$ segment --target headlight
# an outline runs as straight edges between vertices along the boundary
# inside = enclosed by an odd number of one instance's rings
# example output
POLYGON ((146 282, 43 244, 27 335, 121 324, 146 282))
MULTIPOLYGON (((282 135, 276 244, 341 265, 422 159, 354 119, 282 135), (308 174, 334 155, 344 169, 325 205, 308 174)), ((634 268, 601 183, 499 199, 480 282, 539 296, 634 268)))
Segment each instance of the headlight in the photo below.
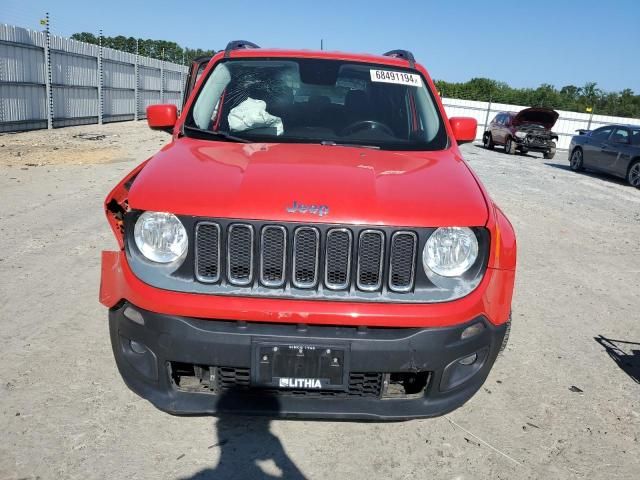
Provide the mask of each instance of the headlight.
POLYGON ((465 272, 474 264, 478 255, 478 242, 475 233, 470 229, 466 227, 443 227, 437 229, 428 239, 423 251, 423 264, 426 273, 428 269, 438 275, 446 277, 454 277, 462 275, 465 272))
POLYGON ((134 230, 134 235, 136 244, 141 253, 149 260, 160 263, 169 263, 174 261, 182 256, 186 253, 188 246, 187 232, 178 218, 171 213, 155 212, 146 211, 137 219, 134 230))
POLYGON ((527 134, 526 132, 521 131, 517 131, 516 130, 515 135, 518 139, 522 139, 526 138, 527 134))

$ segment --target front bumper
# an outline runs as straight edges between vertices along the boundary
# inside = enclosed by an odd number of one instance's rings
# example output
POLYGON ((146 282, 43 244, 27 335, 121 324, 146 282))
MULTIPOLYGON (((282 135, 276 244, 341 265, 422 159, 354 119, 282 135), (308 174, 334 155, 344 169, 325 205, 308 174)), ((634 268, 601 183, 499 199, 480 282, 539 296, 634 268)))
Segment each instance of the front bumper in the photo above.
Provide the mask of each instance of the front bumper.
POLYGON ((555 143, 552 139, 547 142, 528 142, 524 139, 519 139, 516 137, 515 139, 517 146, 522 149, 526 149, 528 151, 532 151, 546 153, 550 152, 551 150, 555 148, 555 143))
POLYGON ((207 320, 154 313, 124 302, 109 311, 109 320, 112 345, 118 369, 129 388, 165 412, 180 415, 215 414, 230 412, 292 418, 315 418, 389 420, 402 420, 442 415, 463 405, 483 384, 499 352, 508 324, 494 325, 483 316, 472 318, 466 323, 450 327, 430 328, 376 328, 233 321, 207 320), (413 373, 420 372, 428 381, 423 391, 404 397, 386 398, 387 386, 382 380, 379 393, 364 395, 345 393, 339 396, 325 395, 320 392, 292 392, 256 389, 249 384, 242 388, 187 390, 178 385, 172 372, 177 364, 233 369, 250 370, 252 365, 252 344, 261 340, 275 341, 285 344, 313 343, 317 344, 338 343, 349 352, 349 372, 382 373, 381 378, 389 380, 389 374, 413 373), (484 326, 476 336, 461 340, 462 330, 475 323, 480 323, 484 326), (478 359, 470 365, 460 365, 459 360, 475 353, 478 359))

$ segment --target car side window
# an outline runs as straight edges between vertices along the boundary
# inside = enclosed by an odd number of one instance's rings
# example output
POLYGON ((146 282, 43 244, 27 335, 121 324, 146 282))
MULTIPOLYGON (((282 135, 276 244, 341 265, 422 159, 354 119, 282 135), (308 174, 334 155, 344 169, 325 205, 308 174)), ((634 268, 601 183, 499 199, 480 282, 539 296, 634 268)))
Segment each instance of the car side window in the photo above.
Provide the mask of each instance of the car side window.
POLYGON ((503 114, 499 114, 496 118, 496 123, 499 125, 503 125, 504 123, 504 119, 505 115, 503 114))
POLYGON ((625 144, 629 144, 629 131, 625 128, 617 128, 614 132, 611 138, 611 141, 615 143, 625 144))
POLYGON ((631 144, 634 145, 640 145, 640 130, 633 130, 631 141, 631 144))
POLYGON ((594 130, 591 135, 592 139, 599 142, 607 140, 609 136, 613 129, 612 127, 602 127, 602 128, 594 130))

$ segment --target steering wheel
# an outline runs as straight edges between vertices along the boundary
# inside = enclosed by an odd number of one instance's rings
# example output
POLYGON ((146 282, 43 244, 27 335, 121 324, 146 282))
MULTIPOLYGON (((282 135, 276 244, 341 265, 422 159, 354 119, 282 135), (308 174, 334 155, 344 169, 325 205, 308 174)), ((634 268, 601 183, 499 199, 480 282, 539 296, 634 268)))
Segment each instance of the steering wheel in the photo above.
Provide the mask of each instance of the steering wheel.
POLYGON ((344 128, 340 133, 342 136, 351 134, 364 129, 379 129, 391 136, 395 136, 393 130, 385 124, 378 121, 372 120, 360 120, 352 123, 344 128))

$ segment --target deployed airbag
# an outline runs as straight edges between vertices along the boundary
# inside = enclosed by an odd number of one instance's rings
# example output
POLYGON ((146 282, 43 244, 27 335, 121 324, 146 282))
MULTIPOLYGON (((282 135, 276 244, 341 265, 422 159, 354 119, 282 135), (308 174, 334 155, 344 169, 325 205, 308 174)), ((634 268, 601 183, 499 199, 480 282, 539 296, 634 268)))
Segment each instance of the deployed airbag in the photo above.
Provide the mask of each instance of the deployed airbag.
POLYGON ((253 99, 250 97, 231 110, 228 116, 228 121, 229 127, 232 132, 239 132, 251 130, 257 133, 262 133, 280 135, 283 133, 283 123, 280 117, 272 115, 266 111, 266 101, 253 99))

